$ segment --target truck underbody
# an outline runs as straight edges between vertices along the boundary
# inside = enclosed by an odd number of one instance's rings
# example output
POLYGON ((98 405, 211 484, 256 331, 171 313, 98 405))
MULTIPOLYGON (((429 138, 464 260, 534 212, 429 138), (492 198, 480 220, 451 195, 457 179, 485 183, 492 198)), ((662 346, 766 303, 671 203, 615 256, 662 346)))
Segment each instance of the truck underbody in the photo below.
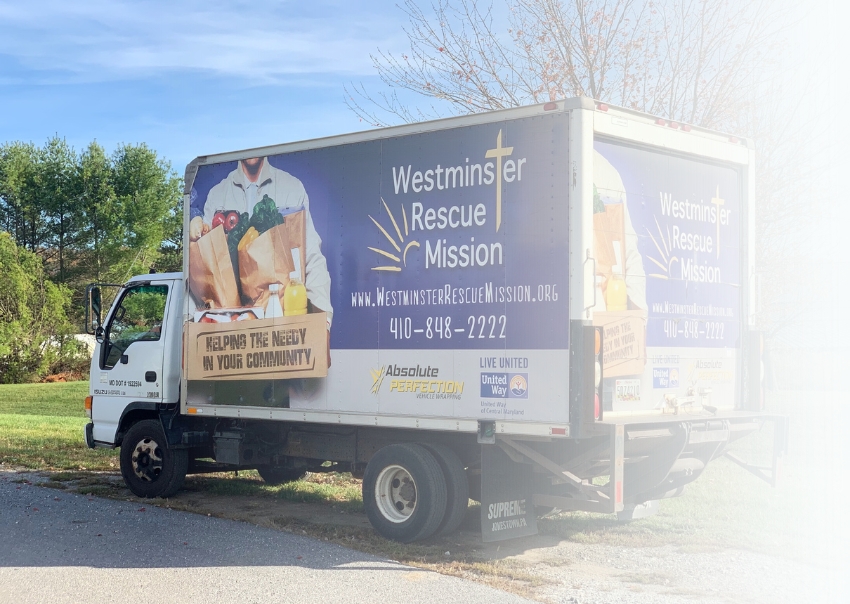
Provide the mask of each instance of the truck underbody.
MULTIPOLYGON (((454 487, 467 494, 462 505, 465 513, 467 498, 489 504, 486 485, 495 478, 490 474, 508 474, 516 491, 501 498, 529 501, 538 512, 553 510, 616 513, 621 520, 630 520, 655 513, 658 500, 681 495, 686 485, 699 477, 709 462, 725 455, 766 481, 775 485, 778 464, 786 449, 786 418, 758 413, 735 412, 689 416, 674 415, 610 420, 595 423, 591 432, 581 439, 553 439, 495 435, 493 443, 482 444, 476 434, 303 423, 273 422, 232 418, 200 418, 181 415, 176 404, 132 408, 122 420, 115 445, 129 450, 127 438, 133 439, 132 428, 149 419, 160 426, 165 443, 143 444, 150 436, 137 440, 125 476, 132 471, 139 480, 127 482, 138 496, 172 495, 183 482, 167 484, 160 477, 171 474, 168 457, 185 456, 185 474, 257 469, 265 481, 275 485, 299 479, 309 472, 350 472, 355 478, 363 478, 370 463, 379 452, 393 446, 415 445, 448 453, 458 466, 453 473, 463 472, 465 485, 454 487), (727 452, 730 444, 765 427, 773 423, 773 461, 770 467, 755 467, 727 452), (503 462, 482 464, 488 452, 497 449, 503 462), (133 483, 141 483, 146 487, 136 492, 133 483)), ((405 533, 400 540, 413 540, 405 533)), ((87 436, 90 447, 97 444, 87 436)))

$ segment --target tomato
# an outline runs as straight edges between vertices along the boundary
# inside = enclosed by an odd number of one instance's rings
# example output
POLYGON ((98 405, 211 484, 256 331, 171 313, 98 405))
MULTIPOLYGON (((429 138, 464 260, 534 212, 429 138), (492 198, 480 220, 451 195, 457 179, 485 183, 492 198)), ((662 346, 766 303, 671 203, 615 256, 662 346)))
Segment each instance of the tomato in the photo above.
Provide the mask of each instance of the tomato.
POLYGON ((234 211, 229 211, 226 215, 224 222, 224 226, 225 232, 230 232, 239 222, 240 218, 238 212, 234 211))
POLYGON ((212 227, 213 229, 225 223, 225 216, 226 218, 225 212, 217 211, 214 215, 212 222, 212 227))

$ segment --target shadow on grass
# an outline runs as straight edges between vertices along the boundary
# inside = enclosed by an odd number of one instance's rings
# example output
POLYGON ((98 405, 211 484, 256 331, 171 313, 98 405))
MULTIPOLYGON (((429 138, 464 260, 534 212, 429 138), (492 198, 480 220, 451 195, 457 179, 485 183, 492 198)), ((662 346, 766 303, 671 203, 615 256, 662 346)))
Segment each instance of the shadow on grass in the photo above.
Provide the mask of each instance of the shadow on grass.
POLYGON ((255 471, 243 471, 238 473, 198 475, 187 478, 185 490, 195 493, 204 493, 223 496, 242 496, 268 498, 300 503, 329 504, 348 512, 363 512, 360 482, 345 473, 310 474, 307 478, 282 485, 273 486, 265 484, 255 471))

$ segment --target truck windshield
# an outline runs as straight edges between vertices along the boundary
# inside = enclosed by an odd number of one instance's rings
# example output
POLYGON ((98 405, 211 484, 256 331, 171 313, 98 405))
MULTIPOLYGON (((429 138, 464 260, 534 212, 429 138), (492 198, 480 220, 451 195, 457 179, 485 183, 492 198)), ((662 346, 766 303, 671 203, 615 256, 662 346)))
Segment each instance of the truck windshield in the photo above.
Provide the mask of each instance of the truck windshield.
POLYGON ((158 341, 160 337, 168 289, 166 285, 142 285, 127 289, 114 313, 106 331, 106 351, 104 368, 113 368, 129 346, 134 342, 149 341, 158 341))

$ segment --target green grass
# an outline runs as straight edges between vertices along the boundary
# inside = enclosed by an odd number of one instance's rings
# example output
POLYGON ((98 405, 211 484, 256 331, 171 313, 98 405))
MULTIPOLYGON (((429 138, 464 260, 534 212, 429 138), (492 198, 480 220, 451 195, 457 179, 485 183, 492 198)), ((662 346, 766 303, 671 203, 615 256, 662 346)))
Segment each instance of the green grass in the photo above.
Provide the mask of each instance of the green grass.
POLYGON ((256 471, 239 471, 238 477, 234 473, 206 475, 191 477, 186 486, 190 489, 210 494, 270 497, 293 502, 334 504, 339 509, 355 512, 362 511, 361 483, 346 473, 310 474, 305 479, 278 486, 270 486, 265 484, 256 471))
POLYGON ((88 421, 84 409, 84 399, 88 392, 88 382, 72 382, 68 383, 9 385, 0 385, 0 463, 38 470, 117 470, 117 452, 106 449, 89 450, 84 443, 83 428, 88 421))
POLYGON ((79 382, 32 384, 0 385, 0 415, 24 415, 85 418, 84 401, 89 392, 89 381, 77 381, 79 382))

